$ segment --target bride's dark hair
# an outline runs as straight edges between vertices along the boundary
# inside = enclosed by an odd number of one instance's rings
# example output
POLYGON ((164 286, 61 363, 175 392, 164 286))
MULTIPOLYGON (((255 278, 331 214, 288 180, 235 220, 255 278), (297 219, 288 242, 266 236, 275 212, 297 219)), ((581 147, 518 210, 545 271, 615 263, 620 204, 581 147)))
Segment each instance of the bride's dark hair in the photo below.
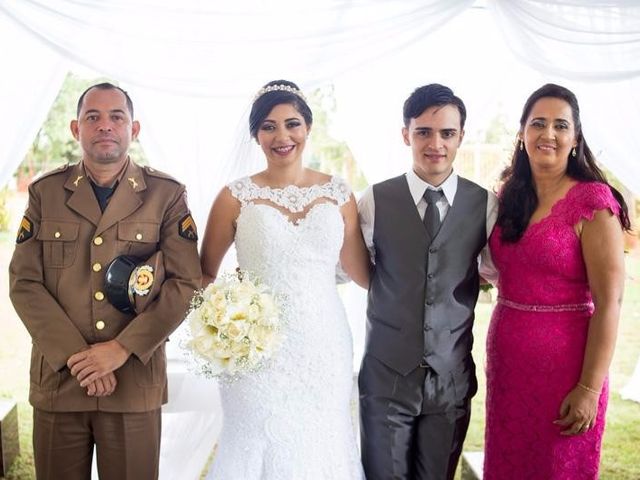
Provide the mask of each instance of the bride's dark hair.
MULTIPOLYGON (((501 174, 501 179, 504 183, 501 190, 497 223, 502 228, 501 241, 514 243, 520 239, 524 233, 532 215, 538 205, 538 198, 534 187, 528 154, 525 149, 520 148, 517 141, 510 165, 501 174)), ((613 195, 620 205, 619 218, 623 229, 628 231, 631 227, 626 203, 620 192, 608 183, 605 175, 596 164, 595 157, 585 141, 582 130, 578 102, 576 96, 567 88, 553 84, 547 84, 532 93, 525 103, 520 121, 520 132, 524 132, 525 124, 535 103, 542 98, 558 98, 568 103, 571 108, 577 144, 575 148, 576 155, 569 154, 566 174, 573 179, 584 182, 594 181, 608 185, 613 195)))
POLYGON ((274 80, 264 85, 257 94, 252 106, 249 118, 249 125, 251 137, 257 140, 257 134, 261 124, 269 114, 274 107, 281 104, 291 104, 302 116, 308 126, 312 126, 313 117, 312 113, 300 89, 295 83, 285 80, 274 80))

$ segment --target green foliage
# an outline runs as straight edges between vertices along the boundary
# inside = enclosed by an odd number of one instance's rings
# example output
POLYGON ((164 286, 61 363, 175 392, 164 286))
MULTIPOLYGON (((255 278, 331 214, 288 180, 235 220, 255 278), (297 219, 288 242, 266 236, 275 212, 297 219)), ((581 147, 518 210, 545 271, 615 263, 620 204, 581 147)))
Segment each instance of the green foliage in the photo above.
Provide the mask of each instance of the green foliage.
POLYGON ((25 401, 18 403, 18 417, 19 439, 20 450, 21 454, 17 457, 15 462, 7 473, 5 480, 31 480, 35 479, 35 473, 34 460, 32 452, 32 445, 33 411, 31 406, 25 401))
POLYGON ((311 137, 310 147, 311 155, 307 163, 308 167, 332 174, 336 174, 342 177, 350 184, 355 192, 364 189, 367 185, 366 179, 357 164, 346 142, 337 140, 330 135, 331 116, 336 110, 335 90, 332 84, 315 90, 309 96, 308 100, 314 116, 311 137))
POLYGON ((484 143, 511 147, 516 137, 517 129, 517 125, 513 126, 507 124, 507 119, 504 113, 501 105, 498 106, 498 111, 494 117, 490 120, 487 128, 484 132, 484 143))
MULTIPOLYGON (((42 125, 24 159, 18 168, 16 174, 19 179, 30 179, 36 174, 48 171, 66 163, 77 163, 81 157, 80 147, 70 132, 70 121, 76 118, 77 103, 80 96, 85 89, 94 84, 111 80, 103 78, 88 79, 69 73, 65 79, 59 92, 51 107, 46 120, 42 125)), ((138 141, 132 143, 130 155, 137 163, 147 163, 138 141)))
POLYGON ((11 219, 10 211, 8 210, 7 199, 8 201, 9 192, 7 187, 0 190, 0 232, 5 232, 8 230, 11 219))

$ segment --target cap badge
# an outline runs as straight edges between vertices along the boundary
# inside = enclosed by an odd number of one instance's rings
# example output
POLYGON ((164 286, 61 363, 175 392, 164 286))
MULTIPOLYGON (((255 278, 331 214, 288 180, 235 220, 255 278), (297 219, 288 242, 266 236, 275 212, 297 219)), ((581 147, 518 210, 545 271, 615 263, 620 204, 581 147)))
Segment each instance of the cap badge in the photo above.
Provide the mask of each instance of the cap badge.
POLYGON ((141 265, 135 269, 130 278, 130 288, 136 295, 143 296, 148 294, 153 284, 154 280, 153 268, 149 265, 141 265))

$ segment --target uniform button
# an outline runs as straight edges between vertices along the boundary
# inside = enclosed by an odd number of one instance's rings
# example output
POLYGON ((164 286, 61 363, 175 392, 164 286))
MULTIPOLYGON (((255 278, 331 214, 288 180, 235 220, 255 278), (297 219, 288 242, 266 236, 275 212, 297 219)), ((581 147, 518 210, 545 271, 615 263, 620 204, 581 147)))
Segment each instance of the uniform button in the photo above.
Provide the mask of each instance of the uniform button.
POLYGON ((138 240, 142 240, 143 236, 141 233, 137 233, 135 237, 137 241, 138 240))
POLYGON ((61 237, 61 233, 57 231, 54 233, 54 237, 56 238, 60 238, 61 237))
POLYGON ((101 330, 103 330, 105 327, 105 322, 101 320, 100 320, 95 323, 95 325, 96 329, 101 330))
POLYGON ((99 236, 94 238, 93 243, 98 246, 102 245, 103 241, 102 237, 99 236))
POLYGON ((434 275, 433 273, 429 273, 428 275, 427 273, 427 278, 430 279, 431 279, 435 276, 434 275))
POLYGON ((101 301, 104 300, 105 297, 103 292, 99 291, 97 291, 96 293, 95 291, 94 297, 97 301, 101 301))
POLYGON ((437 252, 437 248, 433 247, 429 249, 429 253, 435 253, 437 252))
POLYGON ((92 267, 93 271, 95 272, 99 272, 102 268, 101 264, 99 263, 94 263, 92 267))

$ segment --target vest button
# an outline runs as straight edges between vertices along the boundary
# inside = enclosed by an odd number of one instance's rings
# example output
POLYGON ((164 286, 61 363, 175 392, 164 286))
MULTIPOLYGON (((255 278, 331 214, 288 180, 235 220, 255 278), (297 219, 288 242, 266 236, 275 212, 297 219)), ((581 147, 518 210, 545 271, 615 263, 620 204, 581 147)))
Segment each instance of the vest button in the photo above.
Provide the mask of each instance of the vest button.
POLYGON ((434 276, 434 274, 432 273, 428 273, 427 276, 428 279, 432 279, 434 276))
POLYGON ((432 247, 429 249, 429 253, 436 253, 438 249, 434 247, 432 247))
POLYGON ((426 303, 427 306, 432 306, 433 304, 433 302, 429 300, 427 300, 426 303))

